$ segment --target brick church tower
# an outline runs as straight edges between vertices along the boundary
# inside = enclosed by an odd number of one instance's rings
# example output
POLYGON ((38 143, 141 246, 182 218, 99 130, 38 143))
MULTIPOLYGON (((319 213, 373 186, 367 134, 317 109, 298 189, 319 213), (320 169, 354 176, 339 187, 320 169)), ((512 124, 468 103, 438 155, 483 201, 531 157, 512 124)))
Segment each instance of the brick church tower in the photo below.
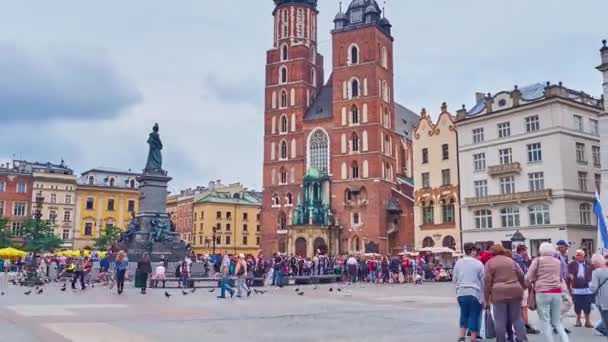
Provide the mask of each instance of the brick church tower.
MULTIPOLYGON (((319 252, 328 254, 367 252, 394 253, 402 250, 413 237, 413 226, 404 212, 411 198, 403 194, 397 180, 408 154, 404 150, 407 132, 401 132, 405 119, 396 120, 396 106, 393 100, 393 41, 390 22, 382 16, 382 11, 375 0, 353 0, 345 12, 340 11, 334 21, 335 27, 332 33, 333 62, 331 77, 323 84, 323 58, 317 51, 317 0, 274 0, 274 47, 267 52, 264 154, 264 198, 262 214, 262 249, 267 253, 279 252, 310 256, 319 252)), ((402 113, 405 108, 397 106, 402 113)))

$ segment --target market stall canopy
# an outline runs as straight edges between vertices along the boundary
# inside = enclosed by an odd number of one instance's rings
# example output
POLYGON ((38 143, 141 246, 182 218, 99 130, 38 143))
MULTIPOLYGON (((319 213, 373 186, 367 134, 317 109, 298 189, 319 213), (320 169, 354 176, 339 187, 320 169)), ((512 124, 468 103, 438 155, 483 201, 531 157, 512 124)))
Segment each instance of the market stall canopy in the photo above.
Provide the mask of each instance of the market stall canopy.
POLYGON ((5 258, 10 258, 25 257, 27 254, 27 252, 23 251, 10 247, 6 248, 0 249, 0 257, 5 258))
POLYGON ((429 252, 433 254, 453 254, 456 252, 455 251, 447 247, 427 247, 419 249, 419 252, 429 252))

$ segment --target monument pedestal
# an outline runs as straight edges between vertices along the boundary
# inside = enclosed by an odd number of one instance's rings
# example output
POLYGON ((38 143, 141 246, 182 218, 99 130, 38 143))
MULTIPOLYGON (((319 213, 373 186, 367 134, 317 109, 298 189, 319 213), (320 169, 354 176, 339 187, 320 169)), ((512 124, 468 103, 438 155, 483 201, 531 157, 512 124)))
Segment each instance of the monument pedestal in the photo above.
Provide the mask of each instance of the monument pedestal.
POLYGON ((139 211, 133 220, 132 224, 139 228, 133 235, 125 241, 119 242, 119 248, 128 251, 129 260, 137 262, 141 259, 144 253, 148 254, 152 262, 156 262, 160 261, 162 257, 171 262, 183 260, 188 253, 187 244, 179 239, 177 235, 173 230, 173 225, 169 216, 166 211, 167 184, 171 179, 165 171, 145 171, 142 175, 137 178, 140 185, 140 189, 139 211), (154 234, 154 230, 155 226, 171 227, 171 231, 164 232, 159 240, 154 234))

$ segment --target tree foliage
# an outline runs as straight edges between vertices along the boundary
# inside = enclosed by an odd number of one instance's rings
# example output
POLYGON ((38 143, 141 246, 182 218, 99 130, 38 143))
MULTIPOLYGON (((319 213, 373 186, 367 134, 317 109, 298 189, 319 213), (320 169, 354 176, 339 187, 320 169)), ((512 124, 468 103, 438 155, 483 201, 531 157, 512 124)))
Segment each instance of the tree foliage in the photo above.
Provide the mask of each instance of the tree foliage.
POLYGON ((0 248, 12 247, 13 243, 12 238, 12 233, 10 229, 8 219, 6 219, 0 216, 0 248))
POLYGON ((120 228, 113 225, 106 225, 101 236, 96 239, 93 246, 97 249, 104 250, 110 247, 114 241, 118 241, 121 232, 120 228))
POLYGON ((28 251, 37 253, 41 252, 52 251, 57 248, 60 247, 63 242, 61 239, 55 236, 52 228, 47 221, 41 221, 29 220, 24 222, 23 229, 24 249, 28 251))

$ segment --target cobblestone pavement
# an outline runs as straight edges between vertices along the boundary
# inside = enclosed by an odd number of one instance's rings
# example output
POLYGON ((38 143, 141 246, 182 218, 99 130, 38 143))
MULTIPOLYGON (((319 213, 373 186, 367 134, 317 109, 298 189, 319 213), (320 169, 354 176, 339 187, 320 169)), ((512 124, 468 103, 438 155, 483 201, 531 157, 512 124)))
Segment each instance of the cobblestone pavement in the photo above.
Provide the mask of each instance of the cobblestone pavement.
MULTIPOLYGON (((294 287, 279 289, 266 289, 268 293, 255 295, 247 299, 216 300, 217 292, 201 289, 184 296, 180 290, 167 290, 172 296, 167 299, 162 289, 149 290, 148 295, 140 295, 137 289, 128 288, 122 296, 100 287, 79 291, 60 291, 60 283, 46 286, 43 294, 23 295, 26 289, 12 286, 0 300, 0 322, 1 340, 25 342, 42 341, 57 342, 74 341, 93 342, 110 341, 114 342, 183 341, 337 341, 402 341, 406 340, 427 341, 456 341, 458 311, 451 284, 399 285, 361 285, 337 287, 333 285, 307 286, 298 288, 305 293, 299 296, 294 287)), ((594 336, 589 329, 573 329, 572 342, 602 341, 606 338, 594 336)), ((545 341, 541 336, 531 337, 532 342, 545 341)))

